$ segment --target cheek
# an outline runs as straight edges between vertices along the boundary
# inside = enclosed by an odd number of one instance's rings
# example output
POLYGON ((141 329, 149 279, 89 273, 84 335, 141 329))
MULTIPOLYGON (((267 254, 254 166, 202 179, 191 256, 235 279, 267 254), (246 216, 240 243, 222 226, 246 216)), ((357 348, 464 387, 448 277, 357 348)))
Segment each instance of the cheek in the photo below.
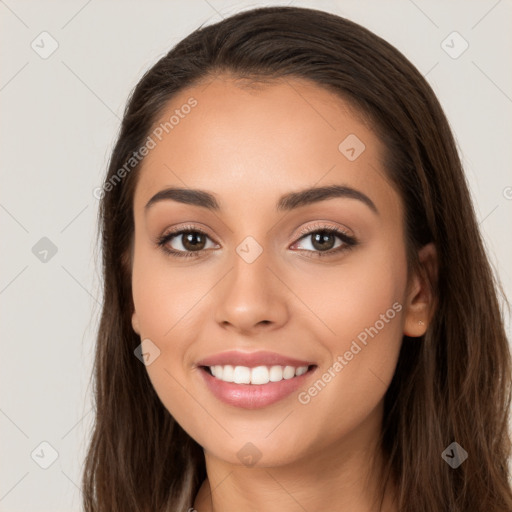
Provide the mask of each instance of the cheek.
POLYGON ((163 256, 150 247, 146 247, 142 244, 136 245, 132 273, 132 294, 139 327, 141 340, 151 340, 152 351, 158 355, 145 368, 156 393, 170 414, 177 418, 180 424, 188 430, 205 421, 199 409, 190 406, 190 394, 186 392, 184 384, 189 377, 187 373, 187 352, 189 340, 194 338, 193 330, 199 329, 194 320, 195 307, 207 290, 203 290, 205 281, 200 278, 195 270, 189 269, 188 273, 172 268, 163 256), (192 273, 195 279, 189 279, 192 273))
POLYGON ((313 300, 309 304, 330 330, 323 329, 323 335, 318 338, 326 348, 332 362, 319 375, 318 379, 310 388, 303 390, 301 401, 309 411, 319 431, 323 428, 319 419, 326 416, 321 412, 329 409, 329 417, 334 429, 344 428, 349 429, 361 422, 382 399, 393 377, 402 341, 402 318, 404 307, 402 303, 406 284, 406 265, 405 252, 384 246, 380 249, 363 252, 346 265, 342 265, 334 272, 317 275, 315 281, 316 292, 310 295, 313 300))
POLYGON ((161 251, 151 247, 149 242, 136 240, 132 274, 132 291, 134 304, 141 331, 141 336, 162 341, 173 336, 173 330, 181 330, 193 315, 193 309, 205 292, 207 283, 199 266, 185 267, 174 266, 161 251))
MULTIPOLYGON (((388 316, 392 316, 393 322, 385 323, 386 327, 400 324, 401 315, 392 307, 395 302, 402 302, 404 295, 407 276, 407 267, 404 248, 399 243, 395 247, 379 241, 370 247, 352 254, 337 266, 321 267, 315 273, 297 272, 302 274, 299 280, 295 275, 295 282, 300 284, 296 294, 305 298, 310 309, 325 325, 323 337, 334 350, 342 349, 348 340, 356 337, 367 328, 374 325, 391 308, 388 316)), ((394 331, 400 333, 400 327, 394 331)))
POLYGON ((192 361, 189 352, 192 340, 199 339, 207 317, 203 306, 205 297, 217 279, 212 280, 211 270, 208 276, 202 265, 192 265, 187 267, 173 266, 164 255, 147 244, 136 240, 132 273, 132 295, 142 340, 150 340, 157 348, 158 356, 146 369, 155 390, 171 413, 189 409, 186 402, 191 400, 180 383, 187 382, 192 361))

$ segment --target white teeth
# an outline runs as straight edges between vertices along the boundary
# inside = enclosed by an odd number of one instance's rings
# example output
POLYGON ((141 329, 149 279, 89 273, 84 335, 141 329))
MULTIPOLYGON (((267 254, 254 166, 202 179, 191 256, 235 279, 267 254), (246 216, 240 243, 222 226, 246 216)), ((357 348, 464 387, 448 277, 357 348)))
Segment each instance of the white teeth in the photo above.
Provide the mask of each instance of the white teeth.
POLYGON ((251 369, 247 367, 240 366, 236 366, 234 369, 234 383, 239 384, 250 384, 251 376, 251 369))
POLYGON ((287 380, 297 376, 301 376, 307 372, 308 366, 295 367, 291 366, 281 366, 277 365, 269 367, 265 366, 260 366, 252 368, 242 366, 222 365, 209 366, 210 371, 215 378, 228 382, 233 382, 237 384, 245 384, 262 385, 271 382, 278 382, 284 379, 287 380))
POLYGON ((302 367, 297 368, 295 375, 298 376, 302 375, 307 372, 308 367, 304 366, 302 367))
POLYGON ((223 372, 222 379, 226 382, 233 382, 234 380, 234 370, 233 366, 229 365, 227 365, 223 367, 223 372))
POLYGON ((277 382, 282 380, 283 378, 283 367, 279 366, 272 366, 270 369, 270 373, 269 380, 272 382, 277 382))
POLYGON ((269 383, 269 369, 265 366, 258 366, 260 367, 255 367, 251 369, 251 376, 250 383, 259 385, 269 383))
POLYGON ((283 378, 285 379, 289 379, 294 377, 295 375, 295 368, 291 366, 286 366, 284 369, 283 374, 283 378))

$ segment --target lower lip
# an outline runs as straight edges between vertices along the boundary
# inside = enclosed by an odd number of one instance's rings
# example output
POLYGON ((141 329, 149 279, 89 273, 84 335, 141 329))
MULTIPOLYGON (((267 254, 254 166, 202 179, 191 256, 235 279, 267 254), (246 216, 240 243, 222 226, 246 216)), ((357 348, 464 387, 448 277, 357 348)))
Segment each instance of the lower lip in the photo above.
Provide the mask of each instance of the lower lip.
POLYGON ((270 382, 262 385, 242 384, 229 383, 213 377, 203 366, 199 368, 201 374, 206 384, 215 397, 223 402, 238 407, 248 409, 255 409, 265 407, 281 400, 288 396, 302 386, 315 370, 318 367, 314 366, 305 373, 305 374, 288 379, 284 379, 278 382, 270 382))

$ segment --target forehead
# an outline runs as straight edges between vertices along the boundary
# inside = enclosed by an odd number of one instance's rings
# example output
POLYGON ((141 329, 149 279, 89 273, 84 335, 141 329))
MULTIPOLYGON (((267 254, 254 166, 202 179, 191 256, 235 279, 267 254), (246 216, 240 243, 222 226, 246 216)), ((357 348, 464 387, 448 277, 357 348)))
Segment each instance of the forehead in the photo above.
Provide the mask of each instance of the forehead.
POLYGON ((336 95, 310 82, 301 80, 283 79, 264 84, 252 84, 227 77, 218 77, 207 82, 183 90, 171 100, 154 126, 152 136, 156 144, 143 161, 135 196, 135 207, 166 186, 177 186, 215 191, 228 206, 236 201, 242 204, 263 207, 265 200, 291 190, 337 183, 366 190, 381 196, 380 201, 396 199, 381 164, 384 148, 371 127, 351 105, 336 95))

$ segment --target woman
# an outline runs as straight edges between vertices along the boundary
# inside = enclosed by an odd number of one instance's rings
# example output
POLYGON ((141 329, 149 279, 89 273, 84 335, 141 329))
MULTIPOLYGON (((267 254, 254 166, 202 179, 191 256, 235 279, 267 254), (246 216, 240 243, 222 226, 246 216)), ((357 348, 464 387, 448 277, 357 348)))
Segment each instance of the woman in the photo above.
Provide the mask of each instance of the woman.
POLYGON ((510 354, 499 306, 496 283, 485 252, 453 136, 436 97, 420 73, 396 49, 361 26, 334 15, 310 9, 275 7, 247 11, 200 29, 184 39, 143 76, 129 100, 103 189, 100 216, 103 249, 104 305, 96 350, 96 421, 84 473, 84 504, 87 511, 173 511, 224 512, 234 510, 469 511, 511 511, 512 495, 508 477, 510 446, 507 419, 510 401, 510 354))

